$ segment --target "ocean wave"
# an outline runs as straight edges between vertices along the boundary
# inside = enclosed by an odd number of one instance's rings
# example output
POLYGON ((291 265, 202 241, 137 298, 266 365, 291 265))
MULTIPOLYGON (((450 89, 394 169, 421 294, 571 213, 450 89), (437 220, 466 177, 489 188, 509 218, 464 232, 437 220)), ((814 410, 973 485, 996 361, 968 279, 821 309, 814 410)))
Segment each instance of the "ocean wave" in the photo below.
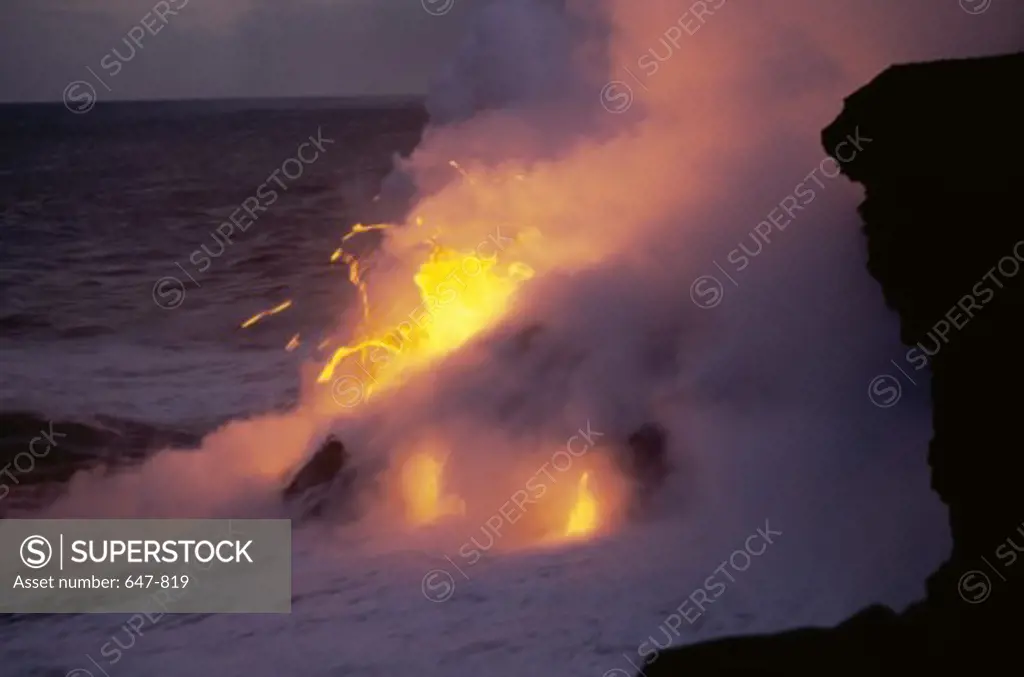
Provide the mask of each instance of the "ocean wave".
POLYGON ((41 506, 59 494, 61 486, 80 470, 101 466, 114 470, 138 462, 157 451, 168 448, 189 448, 198 446, 204 432, 179 429, 99 415, 90 420, 52 418, 40 413, 28 411, 0 411, 0 518, 41 506))

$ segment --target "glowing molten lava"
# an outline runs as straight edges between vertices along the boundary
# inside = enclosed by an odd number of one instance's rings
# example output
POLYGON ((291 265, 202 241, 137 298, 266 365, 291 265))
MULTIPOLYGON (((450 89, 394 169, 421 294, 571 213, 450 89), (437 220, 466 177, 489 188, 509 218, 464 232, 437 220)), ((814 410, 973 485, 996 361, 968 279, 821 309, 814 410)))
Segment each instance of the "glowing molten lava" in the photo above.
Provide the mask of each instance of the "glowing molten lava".
POLYGON ((431 453, 421 452, 408 459, 403 466, 401 480, 407 520, 414 525, 424 525, 432 523, 445 516, 463 513, 465 505, 458 497, 442 494, 442 481, 444 465, 431 453))
POLYGON ((599 527, 598 516, 598 503, 596 498, 589 488, 589 472, 584 472, 581 476, 577 486, 576 500, 566 525, 565 536, 570 537, 581 537, 592 533, 599 527))
MULTIPOLYGON (((413 277, 420 303, 408 311, 408 319, 382 330, 374 330, 366 285, 357 259, 344 252, 335 257, 349 265, 349 279, 359 291, 363 309, 363 332, 366 338, 354 344, 337 348, 316 379, 322 384, 333 380, 340 365, 349 357, 358 355, 358 368, 353 373, 365 373, 372 381, 367 387, 367 393, 384 389, 396 383, 399 375, 409 368, 422 367, 454 351, 498 320, 507 312, 514 294, 522 283, 533 276, 533 270, 524 263, 514 262, 501 269, 496 254, 486 259, 473 251, 459 251, 431 242, 431 249, 413 277)), ((386 226, 357 226, 350 235, 373 230, 384 230, 386 226)))
MULTIPOLYGON (((454 247, 440 244, 444 231, 432 225, 429 233, 421 216, 404 225, 355 225, 329 257, 331 265, 343 266, 359 300, 358 322, 347 346, 332 337, 319 341, 317 350, 330 350, 327 360, 316 365, 316 383, 308 409, 319 422, 350 413, 373 397, 391 398, 382 404, 401 405, 401 387, 412 375, 424 372, 507 318, 522 286, 536 274, 532 267, 513 258, 525 256, 542 271, 595 259, 590 236, 558 249, 538 241, 540 231, 531 221, 539 207, 531 192, 539 189, 517 173, 514 189, 499 174, 494 189, 472 178, 456 163, 452 163, 470 192, 453 192, 457 207, 466 199, 465 210, 433 201, 434 209, 441 205, 437 220, 447 222, 454 247), (357 257, 347 241, 380 231, 385 237, 376 257, 357 257), (503 235, 491 216, 500 205, 501 219, 529 224, 512 237, 503 235), (507 205, 521 205, 522 211, 508 218, 503 211, 507 205), (479 232, 480 240, 467 236, 467 231, 479 232)), ((549 485, 538 487, 536 476, 517 484, 518 461, 503 457, 501 469, 481 466, 480 486, 474 480, 476 474, 460 466, 457 473, 445 472, 453 448, 461 443, 442 430, 426 444, 419 434, 412 449, 403 448, 408 439, 391 442, 385 451, 399 461, 389 466, 388 493, 408 524, 420 528, 457 515, 495 531, 523 520, 523 526, 510 530, 506 546, 550 544, 593 537, 610 526, 619 496, 613 479, 590 460, 575 486, 570 479, 562 484, 548 474, 549 485), (601 504, 591 490, 590 481, 599 477, 601 504), (490 505, 496 494, 507 498, 498 508, 490 505)), ((241 325, 245 329, 292 306, 289 301, 251 317, 241 325)), ((300 338, 297 333, 284 348, 290 352, 299 349, 300 338)), ((539 451, 527 463, 540 465, 539 451)))
POLYGON ((268 310, 262 311, 251 317, 245 321, 240 325, 243 329, 251 326, 262 320, 264 318, 281 312, 292 306, 292 301, 288 300, 268 310))

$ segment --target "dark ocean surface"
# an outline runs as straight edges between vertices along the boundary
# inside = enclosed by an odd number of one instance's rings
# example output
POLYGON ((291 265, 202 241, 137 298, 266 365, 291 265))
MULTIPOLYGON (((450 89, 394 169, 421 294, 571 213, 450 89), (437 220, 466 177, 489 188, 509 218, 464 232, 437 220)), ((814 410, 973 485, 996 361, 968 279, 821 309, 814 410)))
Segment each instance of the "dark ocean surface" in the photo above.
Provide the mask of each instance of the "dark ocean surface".
POLYGON ((60 105, 0 106, 0 461, 20 453, 36 429, 52 428, 69 436, 58 457, 137 451, 192 440, 227 419, 288 406, 297 396, 299 364, 353 296, 343 268, 329 266, 329 256, 391 168, 393 153, 408 154, 418 141, 427 116, 419 102, 364 100, 268 100, 254 101, 120 103, 100 105, 85 115, 74 115, 60 105), (250 315, 290 299, 294 306, 245 331, 238 326, 250 315), (300 347, 292 353, 283 349, 294 334, 300 334, 300 347), (251 200, 255 221, 240 207, 247 198, 251 200), (238 226, 221 227, 234 213, 238 226))

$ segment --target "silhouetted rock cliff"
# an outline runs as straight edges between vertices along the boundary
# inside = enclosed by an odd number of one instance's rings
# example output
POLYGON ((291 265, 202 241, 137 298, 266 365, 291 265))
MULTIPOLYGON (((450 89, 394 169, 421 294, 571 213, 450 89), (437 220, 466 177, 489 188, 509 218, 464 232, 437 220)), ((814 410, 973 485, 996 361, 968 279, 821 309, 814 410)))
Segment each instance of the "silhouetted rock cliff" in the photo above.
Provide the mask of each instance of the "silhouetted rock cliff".
MULTIPOLYGON (((806 629, 766 636, 727 639, 665 652, 643 670, 646 677, 669 675, 902 675, 923 670, 964 669, 972 674, 1015 669, 1024 622, 1024 394, 1024 96, 1024 54, 1011 56, 894 66, 846 99, 842 114, 821 133, 826 151, 835 156, 848 178, 864 185, 866 198, 860 208, 868 250, 868 271, 881 285, 886 303, 900 315, 902 340, 909 347, 901 368, 908 374, 929 368, 932 374, 933 434, 928 455, 934 489, 949 509, 953 548, 950 558, 928 581, 928 597, 899 615, 884 607, 872 607, 834 629, 806 629), (838 145, 852 135, 871 140, 869 146, 852 158, 839 158, 838 145)), ((887 411, 879 413, 878 426, 887 425, 887 411)))
MULTIPOLYGON (((960 604, 959 578, 972 569, 983 569, 996 583, 999 566, 1017 558, 997 552, 1015 534, 1017 546, 1024 547, 1024 535, 1016 532, 1024 520, 1024 393, 1024 157, 1024 56, 1020 55, 893 67, 847 99, 842 115, 821 135, 828 149, 857 127, 874 141, 869 149, 841 166, 845 174, 865 187, 866 198, 860 207, 868 246, 868 270, 881 285, 886 302, 900 314, 902 339, 909 347, 903 367, 909 371, 931 367, 934 434, 929 451, 933 488, 949 507, 954 549, 950 563, 929 582, 929 597, 947 597, 960 604), (982 556, 997 568, 990 571, 982 556)), ((1024 586, 1024 560, 1016 573, 1024 586)))

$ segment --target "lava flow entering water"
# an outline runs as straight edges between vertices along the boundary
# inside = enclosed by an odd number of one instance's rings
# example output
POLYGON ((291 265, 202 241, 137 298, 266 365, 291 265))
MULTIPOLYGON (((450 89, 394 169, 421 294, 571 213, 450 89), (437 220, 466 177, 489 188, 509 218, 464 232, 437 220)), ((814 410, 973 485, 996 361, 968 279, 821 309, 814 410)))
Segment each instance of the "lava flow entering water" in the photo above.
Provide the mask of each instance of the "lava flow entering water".
MULTIPOLYGON (((389 224, 357 225, 342 239, 342 244, 330 257, 330 261, 348 266, 348 280, 357 290, 361 313, 356 342, 337 347, 319 370, 316 382, 327 389, 338 379, 342 365, 356 367, 369 378, 361 393, 362 402, 386 392, 393 394, 408 377, 451 354, 507 316, 518 290, 535 275, 534 268, 522 261, 501 262, 502 250, 484 256, 480 249, 462 249, 441 245, 439 236, 424 238, 425 252, 411 279, 424 315, 405 321, 388 323, 374 310, 362 260, 346 249, 346 242, 361 234, 384 231, 386 236, 395 228, 389 224)), ((445 473, 450 453, 436 446, 404 456, 397 481, 407 523, 414 526, 428 525, 452 516, 467 514, 466 500, 446 486, 445 473)), ((557 495, 548 506, 534 510, 547 531, 541 540, 577 540, 596 533, 602 525, 599 501, 590 486, 590 471, 576 469, 577 482, 551 489, 557 495)), ((244 328, 290 307, 289 301, 245 321, 244 328)), ((419 217, 408 228, 423 229, 424 221, 419 217)), ((287 349, 294 349, 297 339, 291 340, 287 349)), ((392 302, 385 290, 383 303, 392 302)))

